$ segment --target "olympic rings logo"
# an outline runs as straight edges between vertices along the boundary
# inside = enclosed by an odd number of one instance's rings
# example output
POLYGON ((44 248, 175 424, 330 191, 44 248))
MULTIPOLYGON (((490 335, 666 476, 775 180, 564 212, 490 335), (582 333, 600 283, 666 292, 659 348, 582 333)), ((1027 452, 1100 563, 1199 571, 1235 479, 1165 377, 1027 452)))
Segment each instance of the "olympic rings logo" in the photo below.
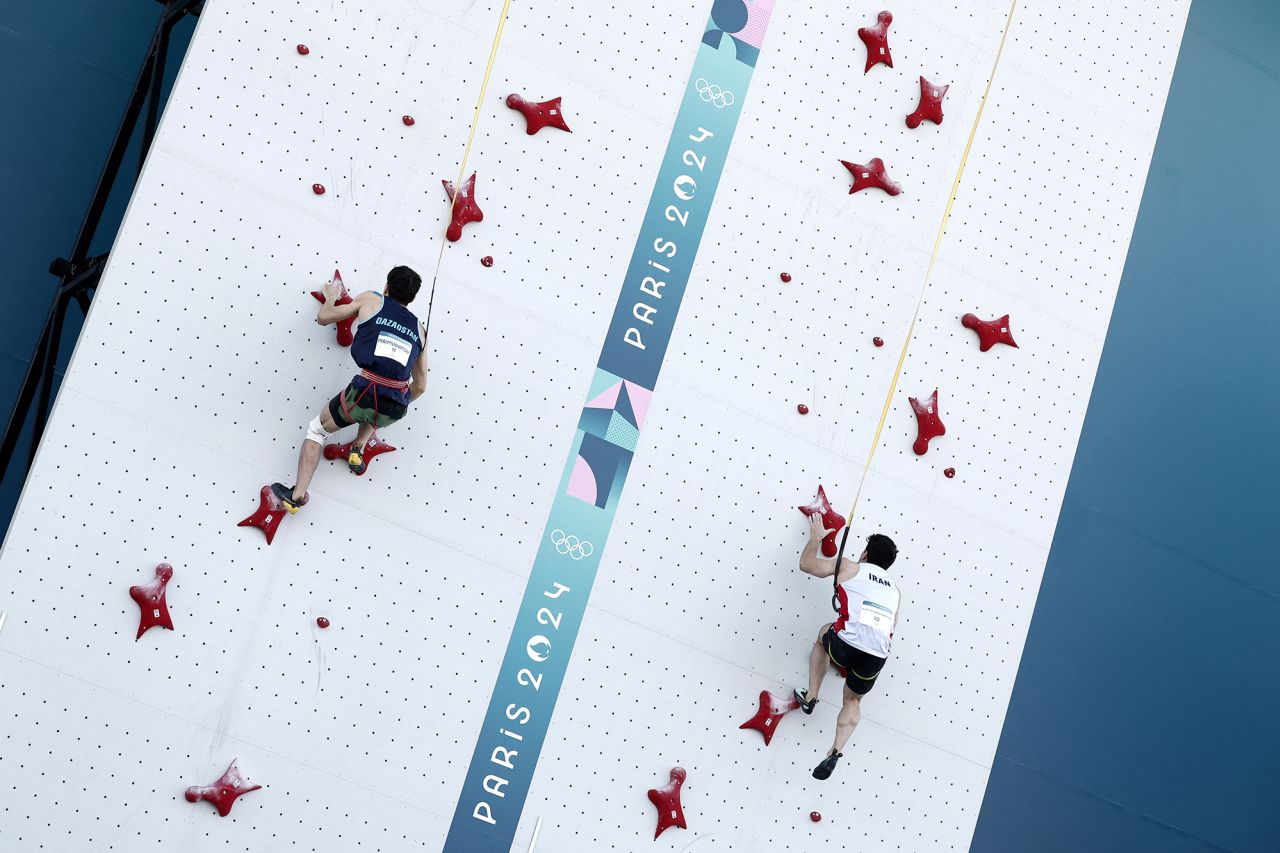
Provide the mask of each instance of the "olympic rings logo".
POLYGON ((732 105, 735 101, 733 93, 723 89, 718 84, 710 83, 704 78, 699 77, 695 82, 695 89, 702 101, 711 103, 718 108, 724 108, 732 105))
POLYGON ((579 539, 576 535, 566 535, 562 529, 556 529, 551 532, 551 541, 559 554, 570 556, 575 561, 589 557, 594 553, 594 548, 591 542, 579 539))

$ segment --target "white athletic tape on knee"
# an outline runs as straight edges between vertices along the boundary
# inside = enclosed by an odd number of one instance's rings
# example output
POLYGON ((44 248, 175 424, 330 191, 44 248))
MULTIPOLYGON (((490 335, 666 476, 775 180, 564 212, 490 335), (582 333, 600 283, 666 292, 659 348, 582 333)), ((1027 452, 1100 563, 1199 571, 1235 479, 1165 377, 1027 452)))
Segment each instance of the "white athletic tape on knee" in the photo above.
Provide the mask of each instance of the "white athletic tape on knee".
POLYGON ((313 441, 323 446, 328 438, 331 434, 323 428, 320 418, 317 415, 308 425, 307 429, 306 440, 313 441))

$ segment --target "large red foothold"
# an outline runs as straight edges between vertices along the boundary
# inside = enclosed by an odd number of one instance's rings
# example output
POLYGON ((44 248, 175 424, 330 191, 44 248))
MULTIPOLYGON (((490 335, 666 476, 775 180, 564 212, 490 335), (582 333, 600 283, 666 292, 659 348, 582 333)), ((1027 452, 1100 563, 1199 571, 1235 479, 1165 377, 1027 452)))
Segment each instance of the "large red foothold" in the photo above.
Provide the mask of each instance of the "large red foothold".
POLYGON ((140 609, 140 621, 135 641, 152 627, 158 626, 171 630, 175 630, 167 607, 167 584, 173 576, 173 567, 167 563, 161 563, 155 567, 155 578, 146 585, 137 585, 130 587, 129 594, 140 609))
POLYGON ((203 800, 213 804, 223 818, 229 814, 235 801, 239 796, 261 788, 261 785, 249 785, 236 766, 234 758, 231 764, 221 778, 212 785, 187 787, 184 797, 190 802, 195 803, 203 800))
POLYGON ((849 192, 851 194, 865 189, 879 188, 891 196, 896 196, 902 192, 901 185, 887 177, 883 161, 879 157, 870 159, 868 164, 858 164, 842 160, 840 161, 853 176, 853 184, 849 192))
POLYGON ((658 808, 658 821, 655 833, 655 840, 666 829, 674 826, 687 830, 687 826, 680 801, 680 789, 687 776, 685 769, 677 766, 670 771, 670 782, 660 789, 649 789, 647 793, 649 799, 658 808))
POLYGON ((1012 337, 1008 315, 989 321, 983 321, 970 312, 962 316, 962 325, 975 331, 979 335, 981 352, 986 352, 998 343, 1002 343, 1017 348, 1017 344, 1012 337))
MULTIPOLYGON (((260 501, 259 508, 249 517, 238 523, 240 527, 252 526, 257 527, 264 532, 268 545, 272 542, 274 535, 282 520, 289 513, 284 506, 274 495, 270 485, 265 485, 260 491, 260 501)), ((309 500, 309 492, 303 496, 300 504, 305 505, 309 500)))
POLYGON ((808 505, 802 505, 798 507, 801 512, 808 517, 818 514, 822 517, 824 528, 831 532, 823 539, 822 548, 823 555, 827 557, 835 557, 839 551, 836 542, 836 534, 845 524, 844 517, 836 513, 826 496, 823 487, 819 485, 815 501, 808 505))
MULTIPOLYGON (((353 327, 358 315, 354 315, 336 324, 336 337, 338 345, 344 347, 349 347, 354 340, 353 327)), ((335 270, 333 281, 340 289, 340 295, 334 304, 339 305, 350 304, 353 300, 342 279, 339 270, 335 270)), ((326 300, 322 290, 311 291, 312 296, 322 303, 326 300)))
POLYGON ((741 725, 739 729, 754 729, 760 732, 764 738, 765 745, 768 746, 776 730, 778 721, 788 713, 800 707, 799 703, 793 695, 782 698, 777 696, 768 691, 761 691, 759 699, 759 708, 756 714, 749 720, 741 725))
POLYGON ((891 68, 893 67, 892 59, 887 41, 888 28, 893 20, 893 15, 887 11, 881 11, 877 16, 877 23, 870 27, 863 27, 858 30, 858 35, 867 48, 867 58, 864 74, 877 64, 882 63, 891 68))
POLYGON ((532 135, 545 127, 554 127, 568 132, 572 132, 565 122, 561 106, 561 96, 542 102, 530 102, 518 94, 509 94, 505 100, 507 106, 522 113, 525 118, 527 126, 526 130, 528 135, 532 135))
MULTIPOLYGON (((396 451, 396 447, 375 437, 371 437, 365 444, 363 455, 366 473, 373 459, 382 454, 396 451)), ((323 450, 324 458, 328 460, 345 460, 350 452, 351 447, 354 442, 349 442, 342 444, 334 444, 326 445, 323 450)), ((359 475, 363 476, 364 471, 359 475)))
POLYGON ((943 122, 942 101, 949 89, 949 85, 939 87, 931 83, 920 75, 919 80, 921 89, 919 102, 916 111, 906 117, 906 123, 909 128, 916 129, 925 119, 939 125, 943 122))
POLYGON ((458 195, 458 200, 454 202, 455 192, 453 182, 446 180, 442 180, 446 193, 452 203, 450 224, 446 232, 447 240, 456 241, 461 238, 463 226, 472 222, 478 222, 483 220, 483 213, 476 202, 475 197, 476 174, 474 173, 463 183, 458 195))
POLYGON ((913 451, 918 455, 923 455, 927 452, 929 441, 934 438, 944 435, 946 431, 944 425, 940 419, 938 404, 938 391, 935 389, 931 396, 923 402, 911 397, 909 401, 917 417, 918 425, 918 436, 913 445, 913 451))

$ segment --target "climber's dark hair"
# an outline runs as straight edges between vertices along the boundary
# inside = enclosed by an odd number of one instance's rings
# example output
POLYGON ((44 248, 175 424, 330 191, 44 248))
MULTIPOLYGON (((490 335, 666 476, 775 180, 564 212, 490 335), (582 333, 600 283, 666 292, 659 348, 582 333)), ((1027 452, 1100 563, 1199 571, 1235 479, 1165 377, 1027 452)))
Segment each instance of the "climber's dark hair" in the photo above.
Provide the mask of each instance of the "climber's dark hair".
POLYGON ((885 569, 891 567, 897 557, 897 547, 891 538, 886 535, 877 533, 868 537, 866 549, 868 562, 885 569))
POLYGON ((387 276, 388 295, 403 305, 408 305, 416 297, 422 282, 421 277, 409 267, 401 265, 391 269, 387 276))

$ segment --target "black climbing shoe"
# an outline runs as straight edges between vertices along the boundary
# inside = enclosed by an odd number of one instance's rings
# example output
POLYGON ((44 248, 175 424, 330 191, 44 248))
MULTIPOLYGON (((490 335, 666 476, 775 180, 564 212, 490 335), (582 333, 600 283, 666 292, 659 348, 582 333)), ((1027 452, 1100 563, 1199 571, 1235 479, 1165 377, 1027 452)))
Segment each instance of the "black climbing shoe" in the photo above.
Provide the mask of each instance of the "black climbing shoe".
POLYGON ((293 488, 289 487, 277 482, 271 485, 272 493, 283 505, 290 514, 296 513, 301 506, 305 505, 306 501, 306 497, 300 500, 293 499, 293 488))
POLYGON ((822 780, 826 780, 831 776, 842 753, 835 752, 831 754, 818 765, 814 770, 812 775, 815 779, 822 780))
POLYGON ((792 693, 799 704, 801 710, 807 715, 812 714, 818 700, 816 697, 811 700, 807 698, 807 689, 801 688, 795 688, 792 693))
POLYGON ((367 470, 367 463, 364 457, 364 447, 353 444, 350 449, 347 461, 349 468, 354 475, 361 475, 367 470))

